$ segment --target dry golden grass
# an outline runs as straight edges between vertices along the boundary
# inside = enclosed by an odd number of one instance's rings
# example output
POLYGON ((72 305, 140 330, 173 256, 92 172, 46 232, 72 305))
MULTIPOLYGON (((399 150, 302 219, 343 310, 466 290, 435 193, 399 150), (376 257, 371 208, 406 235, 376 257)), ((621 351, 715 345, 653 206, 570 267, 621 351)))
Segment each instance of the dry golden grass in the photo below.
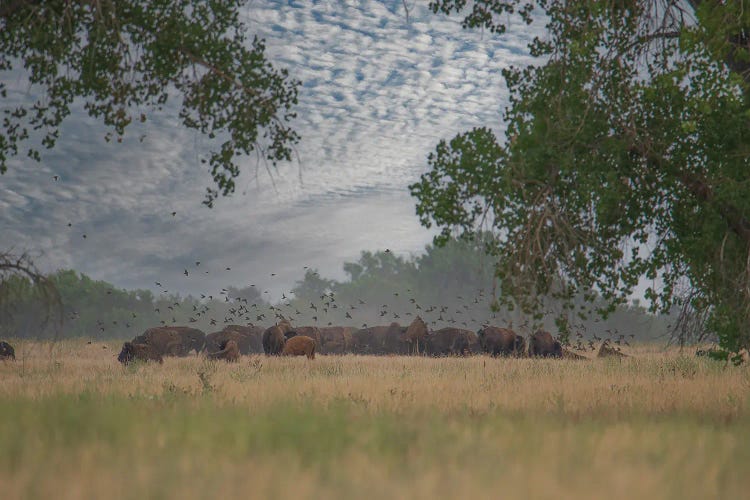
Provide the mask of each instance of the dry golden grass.
POLYGON ((124 368, 116 361, 119 345, 68 341, 55 344, 16 343, 17 362, 0 364, 0 490, 3 498, 206 498, 210 497, 305 498, 477 498, 518 497, 549 498, 742 498, 750 488, 750 370, 644 345, 628 351, 632 358, 578 361, 513 359, 320 356, 312 361, 302 358, 243 357, 238 365, 192 357, 124 368))

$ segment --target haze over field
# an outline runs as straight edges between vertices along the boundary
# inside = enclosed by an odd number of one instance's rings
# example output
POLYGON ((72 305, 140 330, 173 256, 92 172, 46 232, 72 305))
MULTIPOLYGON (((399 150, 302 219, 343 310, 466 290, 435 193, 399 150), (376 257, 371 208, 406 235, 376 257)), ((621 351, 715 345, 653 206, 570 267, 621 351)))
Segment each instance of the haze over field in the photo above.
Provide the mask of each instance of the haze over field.
MULTIPOLYGON (((401 2, 286 2, 267 0, 251 3, 244 12, 248 30, 266 39, 269 59, 303 82, 294 128, 300 133, 299 162, 280 166, 273 185, 264 165, 248 158, 235 195, 208 209, 200 204, 211 179, 198 159, 207 149, 205 138, 179 128, 175 113, 151 114, 147 123, 131 125, 122 144, 104 142, 104 128, 78 108, 64 125, 56 148, 44 152, 40 165, 20 156, 13 160, 0 185, 3 239, 16 249, 42 252, 36 260, 42 269, 72 268, 121 287, 157 289, 155 280, 180 293, 212 293, 227 285, 243 287, 253 282, 277 299, 305 274, 303 266, 315 267, 326 277, 343 278, 342 262, 356 260, 361 250, 388 249, 405 256, 422 252, 434 233, 419 226, 407 187, 426 169, 426 157, 439 140, 475 126, 499 127, 507 93, 500 72, 507 65, 528 62, 525 46, 541 26, 522 27, 501 37, 483 36, 480 32, 462 30, 457 20, 431 14, 421 4, 410 12, 408 24, 401 2), (184 276, 184 269, 194 269, 197 260, 201 269, 184 276)), ((1 76, 9 82, 11 102, 31 102, 37 95, 20 73, 1 76)))

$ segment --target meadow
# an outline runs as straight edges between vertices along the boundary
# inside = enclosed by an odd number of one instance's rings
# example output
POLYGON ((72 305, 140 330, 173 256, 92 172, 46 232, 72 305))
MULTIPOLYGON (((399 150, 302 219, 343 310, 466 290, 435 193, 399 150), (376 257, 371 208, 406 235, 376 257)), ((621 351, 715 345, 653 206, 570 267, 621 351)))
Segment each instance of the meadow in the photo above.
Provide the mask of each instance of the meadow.
POLYGON ((750 367, 735 367, 654 344, 629 348, 627 359, 555 360, 524 359, 339 356, 319 356, 315 359, 245 356, 236 364, 208 361, 196 356, 124 367, 117 363, 118 343, 66 341, 51 344, 18 341, 15 362, 0 362, 0 496, 5 499, 28 498, 433 498, 744 498, 750 490, 750 367))

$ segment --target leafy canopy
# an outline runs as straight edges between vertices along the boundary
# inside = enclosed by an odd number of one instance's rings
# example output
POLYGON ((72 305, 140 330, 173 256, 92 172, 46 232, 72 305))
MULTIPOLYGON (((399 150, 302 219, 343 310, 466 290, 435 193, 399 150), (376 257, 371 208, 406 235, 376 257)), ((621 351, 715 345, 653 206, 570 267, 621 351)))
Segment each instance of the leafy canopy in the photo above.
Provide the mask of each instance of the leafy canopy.
POLYGON ((546 32, 528 45, 535 62, 527 67, 510 67, 503 72, 511 98, 505 113, 505 140, 499 141, 490 128, 478 128, 440 142, 428 160, 430 169, 411 189, 422 224, 442 228, 438 243, 456 231, 468 236, 487 228, 496 236, 487 249, 495 256, 504 299, 531 311, 539 311, 543 296, 566 300, 570 309, 576 296, 592 299, 600 292, 609 305, 589 310, 605 315, 629 297, 641 281, 649 284, 645 294, 654 310, 682 306, 684 315, 701 318, 700 322, 680 321, 717 334, 723 347, 732 353, 750 347, 750 186, 749 152, 750 9, 743 9, 742 2, 600 1, 441 0, 430 3, 434 12, 465 14, 463 26, 503 33, 514 11, 527 23, 543 18, 531 16, 535 8, 547 19, 546 32))
MULTIPOLYGON (((76 101, 81 102, 89 115, 102 121, 109 130, 104 138, 121 140, 126 129, 134 120, 145 121, 148 112, 162 109, 170 99, 180 98, 179 119, 186 128, 197 130, 215 144, 201 162, 208 164, 215 186, 207 188, 206 204, 211 207, 216 197, 234 192, 234 180, 240 173, 240 156, 254 153, 260 160, 273 163, 290 158, 298 136, 288 125, 294 114, 299 82, 290 78, 286 70, 274 68, 266 58, 264 42, 258 38, 248 39, 238 14, 245 0, 61 1, 11 0, 0 4, 0 71, 8 72, 24 67, 32 86, 30 92, 37 98, 33 104, 2 105, 2 124, 0 128, 0 174, 6 171, 10 159, 21 154, 40 161, 39 141, 44 148, 52 148, 58 139, 60 126, 76 101)), ((0 104, 8 98, 8 84, 0 80, 0 104)))

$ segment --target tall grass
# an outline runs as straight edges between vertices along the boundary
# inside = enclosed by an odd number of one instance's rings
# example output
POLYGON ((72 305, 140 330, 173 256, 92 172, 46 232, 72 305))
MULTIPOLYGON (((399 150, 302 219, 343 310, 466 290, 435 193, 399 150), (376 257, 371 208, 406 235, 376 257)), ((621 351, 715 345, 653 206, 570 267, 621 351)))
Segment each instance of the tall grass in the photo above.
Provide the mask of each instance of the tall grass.
POLYGON ((510 359, 320 356, 315 359, 246 357, 236 366, 197 358, 166 359, 164 365, 144 364, 125 368, 116 363, 117 345, 65 341, 54 346, 21 345, 26 360, 0 364, 0 494, 4 498, 195 498, 223 497, 288 498, 448 498, 452 497, 617 498, 742 498, 750 487, 750 448, 750 370, 642 347, 629 359, 574 361, 510 359))

